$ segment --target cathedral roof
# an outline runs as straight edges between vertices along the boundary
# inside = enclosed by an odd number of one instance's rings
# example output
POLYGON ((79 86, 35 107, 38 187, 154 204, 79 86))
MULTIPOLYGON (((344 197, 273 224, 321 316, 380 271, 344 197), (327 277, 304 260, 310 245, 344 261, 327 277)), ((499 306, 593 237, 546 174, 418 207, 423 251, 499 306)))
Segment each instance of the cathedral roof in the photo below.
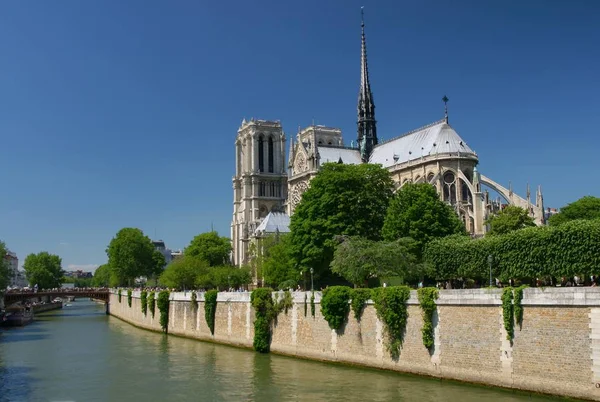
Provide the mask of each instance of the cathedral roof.
POLYGON ((255 232, 256 235, 260 235, 270 233, 286 233, 290 232, 289 227, 290 221, 290 217, 286 213, 282 212, 272 212, 267 215, 256 229, 255 232))
POLYGON ((385 167, 389 167, 395 164, 399 164, 418 159, 422 157, 449 155, 453 154, 468 157, 477 157, 476 153, 467 145, 453 128, 444 119, 429 125, 407 133, 387 141, 376 146, 371 154, 369 162, 372 163, 381 164, 385 167))
POLYGON ((338 163, 341 158, 343 164, 361 164, 361 159, 359 150, 354 148, 338 147, 326 146, 322 145, 318 145, 318 151, 320 158, 320 164, 331 162, 338 163))

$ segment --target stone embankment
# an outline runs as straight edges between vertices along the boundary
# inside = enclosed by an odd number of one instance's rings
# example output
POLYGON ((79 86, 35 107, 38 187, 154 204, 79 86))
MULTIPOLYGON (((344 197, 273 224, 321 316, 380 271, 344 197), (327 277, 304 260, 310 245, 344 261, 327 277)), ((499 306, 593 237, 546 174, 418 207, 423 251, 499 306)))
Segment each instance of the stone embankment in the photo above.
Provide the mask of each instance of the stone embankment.
MULTIPOLYGON (((350 312, 346 325, 337 332, 329 328, 320 311, 320 293, 315 293, 315 317, 311 315, 310 305, 305 309, 305 299, 310 303, 310 294, 305 298, 305 292, 293 292, 294 303, 292 308, 279 314, 273 328, 271 352, 311 359, 345 363, 524 390, 600 401, 600 288, 529 288, 524 290, 521 304, 524 312, 521 326, 515 325, 513 342, 508 340, 503 321, 501 289, 440 290, 434 317, 434 347, 429 351, 423 344, 421 331, 423 320, 416 293, 412 292, 408 305, 409 316, 399 359, 393 360, 386 349, 384 325, 378 318, 372 303, 365 308, 361 320, 357 321, 350 312)), ((170 294, 168 333, 181 336, 251 348, 253 342, 255 313, 250 303, 250 293, 219 293, 216 314, 214 336, 210 331, 205 319, 203 294, 198 293, 198 306, 194 309, 191 299, 191 292, 170 294)), ((110 314, 139 327, 161 332, 158 307, 153 318, 149 310, 145 316, 141 311, 140 292, 133 292, 131 308, 124 294, 120 303, 117 291, 110 294, 110 314)))

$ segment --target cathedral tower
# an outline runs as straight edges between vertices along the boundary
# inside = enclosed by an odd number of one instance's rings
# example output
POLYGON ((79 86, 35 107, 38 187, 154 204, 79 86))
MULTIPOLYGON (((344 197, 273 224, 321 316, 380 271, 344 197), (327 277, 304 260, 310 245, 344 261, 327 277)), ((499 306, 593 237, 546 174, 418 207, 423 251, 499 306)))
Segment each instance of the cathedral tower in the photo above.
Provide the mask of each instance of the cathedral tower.
POLYGON ((285 135, 279 121, 252 120, 248 122, 244 119, 238 131, 236 141, 236 173, 233 179, 234 199, 234 209, 231 230, 233 264, 238 266, 248 263, 247 259, 249 242, 253 236, 256 228, 269 212, 281 210, 287 197, 287 176, 285 160, 285 135))
POLYGON ((362 8, 361 10, 361 80, 357 106, 358 118, 357 122, 358 130, 358 134, 357 139, 362 161, 367 163, 374 147, 378 144, 375 115, 375 107, 371 90, 368 71, 366 42, 364 26, 364 13, 362 8))

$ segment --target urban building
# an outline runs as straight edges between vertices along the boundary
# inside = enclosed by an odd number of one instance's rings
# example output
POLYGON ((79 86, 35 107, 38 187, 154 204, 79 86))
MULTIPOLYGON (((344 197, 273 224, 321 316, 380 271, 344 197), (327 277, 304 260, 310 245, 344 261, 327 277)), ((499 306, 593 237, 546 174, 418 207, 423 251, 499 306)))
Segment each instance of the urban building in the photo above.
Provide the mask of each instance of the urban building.
POLYGON ((164 257, 165 259, 165 267, 170 263, 173 257, 172 256, 172 251, 166 247, 166 246, 163 240, 156 240, 152 242, 155 248, 155 250, 159 251, 164 257))

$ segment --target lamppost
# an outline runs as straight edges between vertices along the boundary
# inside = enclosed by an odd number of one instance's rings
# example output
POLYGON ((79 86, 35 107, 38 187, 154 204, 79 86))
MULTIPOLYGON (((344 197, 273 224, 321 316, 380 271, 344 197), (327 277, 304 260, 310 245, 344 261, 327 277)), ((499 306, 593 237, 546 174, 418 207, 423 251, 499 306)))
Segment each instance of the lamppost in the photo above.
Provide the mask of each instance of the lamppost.
POLYGON ((489 286, 492 287, 492 271, 493 257, 490 253, 490 255, 488 255, 487 259, 489 266, 489 286))
POLYGON ((311 266, 310 270, 311 278, 311 292, 315 291, 314 290, 314 285, 313 276, 314 270, 311 266))

